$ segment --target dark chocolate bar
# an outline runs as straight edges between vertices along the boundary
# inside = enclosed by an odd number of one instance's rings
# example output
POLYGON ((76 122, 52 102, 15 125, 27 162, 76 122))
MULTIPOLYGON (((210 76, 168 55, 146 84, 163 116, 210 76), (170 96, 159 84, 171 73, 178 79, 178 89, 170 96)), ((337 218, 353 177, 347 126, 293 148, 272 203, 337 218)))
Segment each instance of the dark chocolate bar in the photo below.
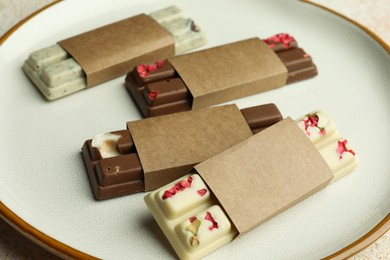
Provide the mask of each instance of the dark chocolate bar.
POLYGON ((126 76, 126 88, 135 101, 144 117, 150 117, 190 110, 191 108, 191 98, 187 88, 184 83, 179 77, 169 62, 165 60, 163 61, 158 61, 154 64, 147 65, 143 64, 139 65, 131 72, 126 76))
MULTIPOLYGON (((169 61, 166 60, 147 65, 145 63, 135 67, 126 77, 125 84, 127 90, 137 105, 140 111, 144 117, 151 117, 178 112, 191 110, 193 98, 189 90, 172 65, 169 61)), ((278 34, 263 40, 277 55, 288 71, 286 84, 297 82, 317 75, 317 69, 310 56, 303 49, 299 48, 295 39, 291 36, 287 34, 278 34)))
MULTIPOLYGON (((96 200, 102 200, 145 191, 142 165, 138 156, 137 151, 130 133, 128 130, 121 130, 95 136, 94 139, 86 140, 82 148, 82 155, 93 192, 96 200)), ((258 106, 242 109, 241 112, 252 132, 256 133, 282 120, 282 116, 275 104, 266 104, 258 106)))

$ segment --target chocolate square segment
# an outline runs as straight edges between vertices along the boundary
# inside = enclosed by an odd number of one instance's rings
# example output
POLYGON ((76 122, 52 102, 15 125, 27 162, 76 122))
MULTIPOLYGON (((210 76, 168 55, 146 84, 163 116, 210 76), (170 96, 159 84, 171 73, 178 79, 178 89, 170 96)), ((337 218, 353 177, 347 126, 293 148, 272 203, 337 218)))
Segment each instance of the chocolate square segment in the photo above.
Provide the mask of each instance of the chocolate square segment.
POLYGON ((149 83, 166 79, 174 77, 176 72, 170 63, 164 60, 160 61, 156 61, 154 64, 150 64, 148 65, 142 64, 136 67, 136 72, 138 73, 133 73, 133 76, 136 82, 139 86, 144 86, 144 85, 149 83))
POLYGON ((135 146, 132 138, 130 134, 127 130, 122 130, 118 131, 111 132, 114 134, 120 135, 120 137, 116 144, 118 150, 120 154, 125 154, 133 152, 135 152, 135 146))
POLYGON ((188 91, 183 81, 179 78, 171 78, 173 79, 168 79, 161 81, 153 83, 147 85, 143 92, 144 96, 147 101, 149 105, 153 106, 157 105, 161 105, 187 99, 188 95, 188 91))
POLYGON ((131 153, 129 154, 103 159, 98 162, 96 166, 96 171, 99 182, 100 185, 104 186, 126 182, 139 180, 143 180, 143 174, 141 165, 137 153, 131 153))
POLYGON ((127 76, 125 85, 127 90, 130 94, 144 117, 151 117, 179 112, 183 111, 187 111, 191 109, 192 98, 187 87, 176 72, 171 64, 166 60, 160 60, 150 64, 142 64, 134 68, 127 76))
POLYGON ((128 130, 121 130, 108 133, 97 135, 92 139, 85 141, 82 151, 83 158, 94 195, 97 200, 107 199, 144 191, 144 181, 143 170, 132 138, 128 130))

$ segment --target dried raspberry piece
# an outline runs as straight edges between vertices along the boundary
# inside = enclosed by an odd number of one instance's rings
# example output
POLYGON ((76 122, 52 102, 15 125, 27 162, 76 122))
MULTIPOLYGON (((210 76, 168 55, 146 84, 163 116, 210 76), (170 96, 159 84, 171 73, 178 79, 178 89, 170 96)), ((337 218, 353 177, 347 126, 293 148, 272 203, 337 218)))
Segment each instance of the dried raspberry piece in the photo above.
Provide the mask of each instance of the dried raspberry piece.
POLYGON ((187 188, 190 187, 193 179, 190 175, 186 180, 183 180, 175 184, 174 185, 172 188, 164 192, 162 199, 164 200, 171 197, 177 193, 178 192, 182 191, 187 188))
POLYGON ((201 189, 196 192, 202 197, 207 193, 207 189, 203 188, 205 189, 201 189))
POLYGON ((154 100, 156 99, 159 93, 157 92, 149 92, 148 95, 149 99, 153 101, 154 100))
POLYGON ((318 124, 319 119, 317 115, 309 115, 308 117, 308 121, 309 121, 311 126, 317 126, 318 124))
POLYGON ((326 132, 325 128, 321 127, 318 126, 319 118, 316 114, 311 114, 307 115, 307 117, 308 118, 303 120, 304 124, 304 128, 306 132, 307 135, 310 136, 310 132, 308 131, 308 127, 315 127, 319 129, 320 130, 319 133, 321 135, 325 135, 326 133, 326 132))
POLYGON ((163 201, 164 200, 173 196, 174 194, 169 191, 165 191, 162 197, 163 201))
POLYGON ((183 189, 186 188, 190 187, 191 186, 191 182, 190 182, 187 180, 182 180, 180 183, 180 185, 183 189))
POLYGON ((291 47, 290 44, 296 40, 290 35, 285 33, 280 33, 265 39, 264 40, 269 46, 271 49, 277 45, 273 43, 279 43, 279 42, 283 43, 283 46, 287 49, 291 47), (272 44, 272 47, 271 46, 272 44))
POLYGON ((139 74, 141 78, 143 78, 147 76, 152 72, 163 67, 165 63, 165 61, 163 60, 159 60, 154 63, 146 65, 147 64, 141 64, 137 67, 137 71, 139 74))
POLYGON ((151 72, 157 69, 157 65, 155 64, 151 64, 147 66, 147 71, 150 72, 151 72))
POLYGON ((342 141, 338 141, 338 149, 337 147, 336 151, 339 156, 339 159, 342 159, 343 157, 343 153, 348 152, 352 154, 353 155, 355 155, 355 152, 351 149, 347 149, 346 145, 348 141, 345 139, 342 141))
POLYGON ((273 48, 277 45, 275 44, 268 44, 268 47, 272 49, 273 48))
POLYGON ((189 222, 192 223, 197 219, 196 216, 191 217, 189 218, 189 222))
POLYGON ((157 60, 155 64, 156 64, 157 68, 160 68, 164 66, 165 62, 164 60, 157 60))
POLYGON ((214 228, 218 229, 219 227, 218 228, 218 223, 215 221, 210 212, 206 212, 205 220, 207 220, 211 222, 212 224, 209 228, 210 231, 214 229, 214 228))
POLYGON ((148 66, 144 64, 140 64, 137 68, 138 73, 139 72, 143 72, 146 71, 147 67, 148 66))

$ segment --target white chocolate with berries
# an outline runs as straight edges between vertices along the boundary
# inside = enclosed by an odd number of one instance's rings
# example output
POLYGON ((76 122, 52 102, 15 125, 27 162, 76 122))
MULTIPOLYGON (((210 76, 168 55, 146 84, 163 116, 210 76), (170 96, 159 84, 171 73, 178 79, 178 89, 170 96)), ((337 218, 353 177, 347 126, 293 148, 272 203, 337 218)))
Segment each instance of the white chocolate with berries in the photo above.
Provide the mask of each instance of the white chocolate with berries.
POLYGON ((334 175, 334 177, 331 182, 334 182, 338 180, 354 170, 357 166, 357 159, 354 151, 350 146, 347 140, 340 135, 332 118, 323 110, 316 110, 296 120, 296 123, 318 150, 323 158, 331 169, 334 175))
POLYGON ((196 250, 200 250, 208 245, 211 245, 215 241, 227 235, 228 237, 232 227, 230 222, 221 208, 217 205, 214 205, 193 217, 187 219, 182 222, 176 229, 177 234, 181 239, 182 241, 186 241, 184 244, 188 250, 193 251, 196 247, 196 250))
MULTIPOLYGON (((244 209, 265 221, 295 203, 285 201, 295 200, 295 196, 303 196, 301 189, 307 190, 312 194, 322 185, 327 185, 337 180, 354 170, 357 165, 357 161, 354 150, 350 147, 348 141, 340 136, 331 118, 323 111, 318 110, 294 122, 299 125, 304 120, 308 120, 308 125, 317 130, 312 133, 317 133, 316 138, 306 134, 308 127, 301 128, 314 146, 310 145, 301 134, 292 121, 282 121, 269 129, 252 137, 244 142, 197 166, 195 168, 205 179, 213 190, 211 191, 198 174, 188 175, 156 191, 152 192, 145 197, 145 202, 156 220, 178 255, 182 259, 198 259, 230 242, 238 235, 241 223, 237 224, 237 219, 242 217, 240 210, 238 215, 232 208, 239 207, 235 198, 246 198, 253 197, 259 198, 256 205, 264 203, 263 208, 253 211, 253 204, 245 205, 244 209), (273 172, 286 172, 286 168, 282 171, 268 158, 264 162, 257 164, 249 163, 249 174, 240 177, 247 181, 255 179, 256 187, 260 188, 259 192, 249 193, 244 197, 242 194, 248 187, 226 182, 222 185, 218 174, 225 174, 232 177, 224 168, 227 159, 242 158, 236 153, 251 153, 257 155, 258 147, 267 144, 258 140, 269 140, 270 137, 283 139, 275 150, 270 146, 263 150, 262 156, 269 152, 275 156, 275 151, 286 151, 289 141, 294 148, 284 155, 286 161, 297 153, 301 147, 304 152, 290 161, 287 166, 293 173, 307 171, 291 182, 283 183, 294 174, 289 173, 282 177, 273 172), (303 155, 311 157, 314 166, 311 170, 309 166, 305 167, 305 159, 296 165, 303 155), (293 128, 281 131, 280 123, 292 124, 293 128), (296 195, 284 197, 280 195, 287 190, 296 195), (264 167, 266 174, 259 173, 255 166, 264 167), (227 190, 226 184, 230 185, 233 194, 222 192, 227 190), (270 188, 272 195, 260 193, 261 191, 270 188), (307 180, 311 178, 319 178, 311 183, 307 180), (296 137, 291 140, 290 131, 296 137), (269 133, 273 128, 277 129, 273 132, 269 133), (246 151, 248 144, 251 149, 246 151), (218 172, 220 166, 224 169, 218 172), (226 215, 225 211, 233 214, 226 215), (280 191, 275 187, 283 188, 280 191), (254 176, 253 171, 259 175, 254 176), (287 186, 292 185, 291 190, 287 186), (218 202, 214 197, 218 196, 218 202), (301 187, 307 185, 306 189, 301 187)), ((237 169, 233 169, 232 173, 237 173, 237 169)), ((250 186, 249 190, 253 190, 254 186, 250 186)), ((248 173, 247 168, 244 173, 248 173)))
POLYGON ((174 219, 178 217, 191 209, 196 207, 209 200, 210 194, 207 190, 206 186, 202 180, 198 175, 193 175, 177 183, 167 190, 163 189, 156 195, 156 199, 167 218, 174 219))
MULTIPOLYGON (((57 44, 32 52, 24 63, 22 68, 25 73, 34 84, 48 100, 53 100, 87 88, 86 76, 81 66, 58 44, 57 44)), ((155 20, 173 36, 175 44, 175 50, 176 54, 181 54, 206 44, 207 39, 204 32, 196 25, 192 19, 187 17, 177 6, 171 6, 151 13, 148 15, 155 20)))
POLYGON ((193 174, 184 177, 148 194, 145 198, 146 203, 159 225, 170 242, 180 259, 198 259, 206 255, 232 240, 238 233, 232 225, 224 212, 211 195, 209 190, 199 175, 193 174))
POLYGON ((329 143, 319 149, 321 155, 327 163, 331 169, 334 175, 334 177, 331 182, 331 183, 336 181, 343 177, 354 170, 357 166, 357 159, 354 151, 345 138, 340 137, 333 140, 329 143))
POLYGON ((310 140, 317 148, 321 147, 326 144, 330 141, 339 136, 339 134, 332 118, 324 111, 320 110, 316 110, 296 120, 298 125, 310 140))

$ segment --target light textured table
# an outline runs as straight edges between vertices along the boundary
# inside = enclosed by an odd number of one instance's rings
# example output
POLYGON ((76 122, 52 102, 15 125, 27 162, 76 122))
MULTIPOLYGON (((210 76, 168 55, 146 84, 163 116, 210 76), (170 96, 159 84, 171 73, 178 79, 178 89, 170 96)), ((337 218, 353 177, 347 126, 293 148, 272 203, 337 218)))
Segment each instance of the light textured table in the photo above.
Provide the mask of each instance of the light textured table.
MULTIPOLYGON (((351 18, 374 32, 380 37, 390 46, 390 0, 312 0, 312 2, 318 3, 334 10, 351 18)), ((0 259, 58 259, 57 257, 37 246, 15 230, 0 218, 0 259)), ((20 0, 16 1, 12 0, 0 0, 0 37, 21 20, 38 9, 54 1, 52 0, 20 0)), ((385 235, 370 246, 361 252, 352 257, 351 260, 370 259, 390 259, 390 230, 385 235)))

